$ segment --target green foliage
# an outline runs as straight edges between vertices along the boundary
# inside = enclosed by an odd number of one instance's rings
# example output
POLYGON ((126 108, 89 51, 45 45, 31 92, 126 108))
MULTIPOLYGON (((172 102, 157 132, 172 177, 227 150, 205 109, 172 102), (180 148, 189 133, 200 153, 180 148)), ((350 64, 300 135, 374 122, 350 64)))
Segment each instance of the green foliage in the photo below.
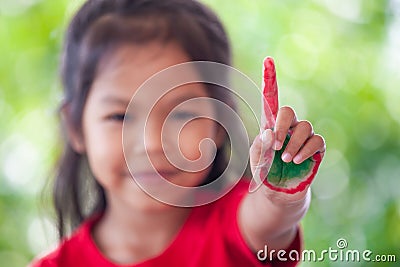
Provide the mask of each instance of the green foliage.
MULTIPOLYGON (((336 239, 346 238, 349 249, 370 250, 375 254, 395 254, 400 262, 400 166, 400 126, 400 91, 399 20, 400 8, 395 1, 368 0, 362 1, 326 1, 261 0, 249 1, 205 0, 220 16, 227 28, 232 43, 235 66, 256 81, 261 81, 261 63, 266 54, 274 57, 277 67, 281 104, 294 106, 299 118, 313 122, 315 132, 322 134, 327 141, 327 153, 313 185, 313 201, 309 211, 302 223, 304 232, 305 248, 320 251, 329 247, 336 248, 336 239)), ((12 267, 26 265, 33 257, 54 243, 55 234, 48 221, 40 219, 48 215, 50 198, 47 191, 43 203, 38 200, 56 158, 58 148, 57 108, 60 98, 60 89, 57 70, 62 38, 65 26, 72 13, 82 1, 59 1, 43 0, 17 1, 1 0, 0 5, 0 181, 0 264, 12 267)), ((318 263, 306 262, 301 266, 364 266, 365 263, 346 263, 326 260, 318 263)), ((396 263, 369 263, 368 266, 396 266, 396 263)))

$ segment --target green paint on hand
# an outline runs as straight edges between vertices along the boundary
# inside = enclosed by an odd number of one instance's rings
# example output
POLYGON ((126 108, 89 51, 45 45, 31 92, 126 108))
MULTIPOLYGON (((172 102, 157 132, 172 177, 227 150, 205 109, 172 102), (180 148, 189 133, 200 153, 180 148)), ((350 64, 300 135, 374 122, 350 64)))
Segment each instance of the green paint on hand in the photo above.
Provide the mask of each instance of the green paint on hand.
POLYGON ((288 163, 282 161, 282 155, 290 139, 290 135, 287 135, 281 150, 275 152, 274 159, 267 177, 268 182, 276 186, 285 187, 288 181, 296 178, 300 179, 309 175, 312 170, 314 165, 314 161, 310 158, 307 159, 300 164, 296 164, 292 161, 288 163))

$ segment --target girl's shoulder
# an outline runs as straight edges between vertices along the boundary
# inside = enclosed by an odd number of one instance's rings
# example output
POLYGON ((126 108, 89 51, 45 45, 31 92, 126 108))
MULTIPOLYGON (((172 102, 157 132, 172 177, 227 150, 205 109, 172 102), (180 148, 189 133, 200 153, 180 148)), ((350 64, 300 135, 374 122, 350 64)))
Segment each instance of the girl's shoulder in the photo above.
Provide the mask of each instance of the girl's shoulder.
POLYGON ((90 252, 94 245, 90 233, 91 229, 94 223, 98 220, 99 216, 93 216, 93 217, 85 221, 81 226, 76 229, 70 237, 66 238, 59 243, 57 247, 51 250, 40 255, 35 259, 32 262, 28 267, 53 267, 72 266, 76 266, 76 259, 82 259, 82 263, 86 257, 87 252, 90 252))

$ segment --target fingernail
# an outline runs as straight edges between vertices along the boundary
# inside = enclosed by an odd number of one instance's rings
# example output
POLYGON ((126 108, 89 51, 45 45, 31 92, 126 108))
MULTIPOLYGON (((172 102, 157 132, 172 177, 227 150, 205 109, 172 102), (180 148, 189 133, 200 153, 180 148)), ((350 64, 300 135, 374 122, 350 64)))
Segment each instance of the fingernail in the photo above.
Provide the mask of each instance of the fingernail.
POLYGON ((301 162, 302 158, 300 155, 296 155, 293 160, 293 161, 295 164, 299 164, 301 162))
POLYGON ((278 141, 275 141, 275 142, 274 146, 275 150, 280 150, 282 146, 282 142, 278 141))
POLYGON ((282 156, 282 160, 285 162, 290 162, 291 158, 291 155, 290 154, 286 152, 286 154, 285 152, 282 156))

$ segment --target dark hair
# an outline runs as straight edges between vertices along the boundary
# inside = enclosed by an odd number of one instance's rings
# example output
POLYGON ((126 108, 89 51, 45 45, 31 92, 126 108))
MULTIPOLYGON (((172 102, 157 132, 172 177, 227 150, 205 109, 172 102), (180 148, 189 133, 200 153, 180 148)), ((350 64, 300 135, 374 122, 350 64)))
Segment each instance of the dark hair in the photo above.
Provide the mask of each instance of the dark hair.
MULTIPOLYGON (((226 33, 221 23, 217 17, 209 8, 194 0, 88 0, 74 16, 67 30, 65 40, 61 66, 61 74, 65 97, 61 108, 67 107, 68 115, 65 122, 72 129, 80 134, 83 109, 88 93, 98 71, 99 63, 104 56, 118 46, 128 44, 145 44, 151 41, 158 41, 162 43, 173 41, 177 42, 192 60, 212 61, 230 65, 231 61, 231 53, 226 33)), ((60 239, 68 234, 90 216, 104 211, 107 205, 104 190, 96 181, 88 170, 87 157, 76 152, 67 140, 57 168, 53 192, 54 201, 58 222, 58 230, 60 239)), ((226 163, 227 144, 216 152, 217 154, 210 175, 205 183, 210 182, 222 173, 226 163)), ((226 90, 213 90, 215 86, 207 85, 210 96, 220 100, 235 108, 234 101, 226 90)))

